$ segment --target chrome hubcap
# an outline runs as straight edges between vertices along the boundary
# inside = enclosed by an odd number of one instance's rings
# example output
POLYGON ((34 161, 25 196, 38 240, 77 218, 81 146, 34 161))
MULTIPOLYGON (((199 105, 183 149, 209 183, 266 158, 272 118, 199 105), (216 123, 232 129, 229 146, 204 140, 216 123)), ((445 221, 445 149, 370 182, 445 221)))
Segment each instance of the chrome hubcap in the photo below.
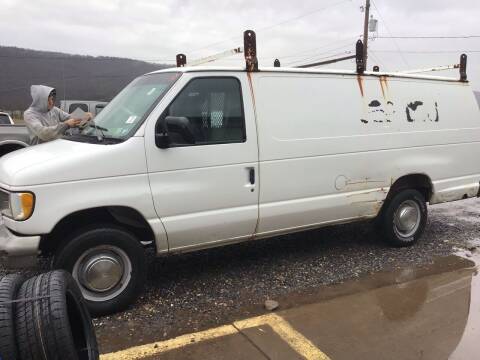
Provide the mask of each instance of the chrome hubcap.
POLYGON ((394 221, 395 227, 398 233, 403 237, 409 237, 415 234, 415 233, 419 227, 421 218, 421 211, 419 205, 415 201, 411 200, 405 200, 399 207, 396 212, 394 217, 394 221))
POLYGON ((120 248, 113 246, 106 245, 96 247, 84 252, 80 258, 76 261, 72 272, 73 276, 80 285, 82 293, 87 300, 94 301, 106 301, 115 297, 125 289, 131 278, 132 264, 127 254, 120 248))
POLYGON ((124 270, 120 259, 119 259, 113 254, 100 254, 89 258, 81 270, 82 279, 81 280, 82 284, 88 288, 89 290, 101 292, 108 291, 117 285, 121 279, 124 270))

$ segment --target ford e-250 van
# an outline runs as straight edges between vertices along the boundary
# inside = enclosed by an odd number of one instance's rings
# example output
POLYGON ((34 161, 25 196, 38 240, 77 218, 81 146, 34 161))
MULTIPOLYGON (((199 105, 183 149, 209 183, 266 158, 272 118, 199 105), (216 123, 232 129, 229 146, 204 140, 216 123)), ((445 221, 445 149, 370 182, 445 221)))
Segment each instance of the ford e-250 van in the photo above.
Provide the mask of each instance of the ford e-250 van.
POLYGON ((154 72, 137 78, 115 97, 95 119, 95 123, 78 134, 6 155, 0 162, 0 202, 7 234, 1 240, 0 249, 10 257, 52 253, 55 266, 73 272, 93 313, 100 314, 122 309, 139 295, 146 273, 145 246, 153 246, 158 255, 194 250, 263 238, 329 225, 376 218, 385 240, 396 246, 411 245, 421 237, 427 218, 427 203, 434 204, 479 196, 480 177, 480 116, 478 106, 468 82, 436 77, 392 73, 286 68, 250 69, 242 68, 196 68, 182 67, 154 72))

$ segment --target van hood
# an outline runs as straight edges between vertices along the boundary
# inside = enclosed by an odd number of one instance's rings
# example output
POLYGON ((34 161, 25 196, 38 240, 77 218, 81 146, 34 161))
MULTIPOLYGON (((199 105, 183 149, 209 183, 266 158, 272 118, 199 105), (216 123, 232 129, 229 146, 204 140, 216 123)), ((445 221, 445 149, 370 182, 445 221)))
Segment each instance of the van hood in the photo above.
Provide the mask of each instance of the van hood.
POLYGON ((78 181, 97 178, 131 175, 146 173, 146 164, 143 137, 133 137, 124 142, 112 145, 95 144, 72 141, 61 139, 15 151, 0 158, 0 185, 5 185, 13 187, 19 187, 73 181, 78 181))

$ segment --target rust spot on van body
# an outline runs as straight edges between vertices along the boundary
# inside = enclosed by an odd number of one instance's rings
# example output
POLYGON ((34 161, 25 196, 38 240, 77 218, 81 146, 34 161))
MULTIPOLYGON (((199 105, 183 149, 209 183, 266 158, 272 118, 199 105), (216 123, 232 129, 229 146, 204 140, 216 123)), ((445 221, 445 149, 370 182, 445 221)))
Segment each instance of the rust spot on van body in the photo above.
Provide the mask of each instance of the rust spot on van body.
POLYGON ((388 91, 388 86, 387 77, 383 75, 381 75, 379 79, 382 93, 382 94, 385 99, 386 94, 388 91))
POLYGON ((357 80, 360 90, 362 97, 364 97, 364 90, 363 77, 361 75, 357 75, 357 80))
POLYGON ((249 85, 252 98, 253 107, 254 109, 255 117, 256 119, 256 109, 255 94, 253 88, 253 81, 251 72, 248 72, 247 70, 247 76, 249 85))

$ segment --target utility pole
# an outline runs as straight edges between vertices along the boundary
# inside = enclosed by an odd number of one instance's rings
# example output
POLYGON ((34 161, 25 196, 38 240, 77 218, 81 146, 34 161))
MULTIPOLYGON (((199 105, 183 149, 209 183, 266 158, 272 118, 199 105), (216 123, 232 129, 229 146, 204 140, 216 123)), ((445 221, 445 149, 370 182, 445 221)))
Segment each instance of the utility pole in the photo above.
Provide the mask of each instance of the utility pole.
POLYGON ((363 50, 364 64, 366 70, 367 67, 367 63, 368 53, 367 48, 368 46, 369 20, 370 0, 366 0, 365 11, 364 27, 363 42, 364 49, 363 50))

